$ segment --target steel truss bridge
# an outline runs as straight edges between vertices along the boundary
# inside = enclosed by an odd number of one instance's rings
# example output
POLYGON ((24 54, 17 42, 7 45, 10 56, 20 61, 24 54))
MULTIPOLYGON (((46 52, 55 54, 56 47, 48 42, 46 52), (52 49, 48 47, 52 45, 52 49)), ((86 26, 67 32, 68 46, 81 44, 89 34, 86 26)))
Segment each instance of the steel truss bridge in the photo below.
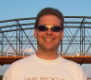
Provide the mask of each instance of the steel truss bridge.
MULTIPOLYGON (((31 17, 33 18, 24 18, 16 19, 6 20, 0 21, 0 63, 1 65, 5 64, 9 64, 17 60, 32 54, 33 53, 37 51, 37 43, 35 38, 34 40, 34 36, 33 34, 35 21, 36 17, 31 17)), ((64 16, 64 21, 65 19, 64 26, 64 39, 61 41, 60 42, 58 53, 60 55, 65 58, 72 60, 80 64, 87 63, 87 64, 91 63, 91 17, 85 16, 64 16)))

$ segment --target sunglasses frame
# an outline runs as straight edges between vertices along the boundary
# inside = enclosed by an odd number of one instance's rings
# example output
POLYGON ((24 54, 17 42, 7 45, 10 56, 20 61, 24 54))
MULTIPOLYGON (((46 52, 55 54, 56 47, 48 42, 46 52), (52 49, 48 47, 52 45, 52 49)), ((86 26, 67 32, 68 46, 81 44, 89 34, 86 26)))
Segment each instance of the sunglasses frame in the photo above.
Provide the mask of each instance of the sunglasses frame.
POLYGON ((55 32, 59 32, 63 30, 63 28, 59 26, 55 25, 52 26, 48 25, 40 25, 36 28, 40 31, 47 31, 49 27, 50 29, 51 27, 51 31, 55 32), (44 28, 43 29, 43 27, 44 27, 44 28))

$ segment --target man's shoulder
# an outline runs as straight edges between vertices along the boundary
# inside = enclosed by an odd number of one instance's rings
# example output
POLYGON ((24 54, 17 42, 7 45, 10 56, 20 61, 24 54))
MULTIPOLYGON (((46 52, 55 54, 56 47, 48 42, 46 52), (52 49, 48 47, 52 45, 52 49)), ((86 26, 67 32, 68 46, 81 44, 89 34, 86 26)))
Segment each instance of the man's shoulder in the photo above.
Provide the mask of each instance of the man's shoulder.
POLYGON ((63 58, 61 58, 61 60, 62 64, 71 66, 75 66, 79 67, 79 64, 73 61, 63 58))
POLYGON ((62 68, 63 66, 66 70, 70 71, 68 70, 72 71, 76 71, 74 72, 80 71, 78 72, 83 72, 82 68, 81 68, 80 64, 77 63, 73 61, 63 58, 61 60, 62 68))
POLYGON ((87 79, 86 78, 85 74, 80 65, 80 64, 77 63, 67 59, 63 58, 61 58, 61 66, 64 70, 65 71, 69 73, 71 75, 74 75, 78 76, 79 80, 85 79, 83 80, 87 79), (80 74, 80 78, 79 76, 80 74), (74 74, 72 74, 72 73, 73 73, 74 74))
POLYGON ((13 72, 14 76, 16 74, 18 74, 17 71, 20 73, 23 69, 24 70, 29 69, 27 67, 30 65, 28 64, 32 65, 33 61, 32 57, 33 55, 26 57, 22 59, 16 61, 11 64, 7 70, 4 75, 8 76, 6 75, 12 75, 13 72))
POLYGON ((27 64, 31 62, 32 62, 32 57, 33 55, 29 56, 28 56, 24 58, 18 60, 12 63, 11 66, 18 66, 21 65, 19 66, 23 65, 22 66, 27 64))

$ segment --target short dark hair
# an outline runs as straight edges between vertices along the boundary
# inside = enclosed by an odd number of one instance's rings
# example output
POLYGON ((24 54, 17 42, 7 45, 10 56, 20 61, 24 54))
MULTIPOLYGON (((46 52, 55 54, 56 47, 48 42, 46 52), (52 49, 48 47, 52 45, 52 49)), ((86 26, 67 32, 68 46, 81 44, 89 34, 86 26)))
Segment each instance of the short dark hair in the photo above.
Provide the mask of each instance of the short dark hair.
POLYGON ((49 8, 45 8, 41 10, 38 14, 36 18, 35 24, 35 28, 37 28, 39 21, 40 18, 45 15, 54 15, 60 19, 61 23, 60 23, 63 29, 64 27, 64 19, 63 14, 58 10, 53 8, 47 7, 49 8))

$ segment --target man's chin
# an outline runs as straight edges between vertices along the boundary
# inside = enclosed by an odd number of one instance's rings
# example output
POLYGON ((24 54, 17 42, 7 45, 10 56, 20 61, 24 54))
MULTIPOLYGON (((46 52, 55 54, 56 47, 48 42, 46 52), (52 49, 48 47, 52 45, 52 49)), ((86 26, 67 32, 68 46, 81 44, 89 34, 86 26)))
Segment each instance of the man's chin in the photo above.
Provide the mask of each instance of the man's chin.
POLYGON ((47 51, 52 51, 53 49, 53 47, 52 47, 43 48, 47 51))

